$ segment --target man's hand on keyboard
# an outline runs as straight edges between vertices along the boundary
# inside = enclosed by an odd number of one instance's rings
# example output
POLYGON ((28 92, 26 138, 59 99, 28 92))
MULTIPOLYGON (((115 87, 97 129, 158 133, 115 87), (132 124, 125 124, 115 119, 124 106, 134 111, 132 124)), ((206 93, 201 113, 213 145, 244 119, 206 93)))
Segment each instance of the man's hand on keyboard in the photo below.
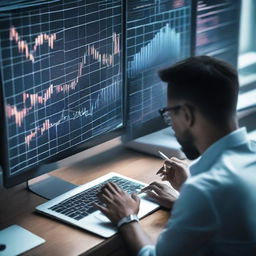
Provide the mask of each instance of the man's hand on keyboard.
POLYGON ((171 209, 172 206, 175 201, 178 197, 179 196, 179 192, 178 192, 168 185, 157 182, 152 182, 151 184, 141 190, 141 192, 145 192, 148 196, 152 198, 158 203, 162 206, 168 209, 171 209))
POLYGON ((135 194, 130 195, 115 184, 111 182, 105 185, 101 190, 100 197, 101 201, 105 204, 105 206, 97 204, 94 205, 104 214, 110 219, 113 224, 117 224, 118 221, 124 217, 125 217, 131 214, 137 214, 139 210, 140 201, 139 197, 135 194))

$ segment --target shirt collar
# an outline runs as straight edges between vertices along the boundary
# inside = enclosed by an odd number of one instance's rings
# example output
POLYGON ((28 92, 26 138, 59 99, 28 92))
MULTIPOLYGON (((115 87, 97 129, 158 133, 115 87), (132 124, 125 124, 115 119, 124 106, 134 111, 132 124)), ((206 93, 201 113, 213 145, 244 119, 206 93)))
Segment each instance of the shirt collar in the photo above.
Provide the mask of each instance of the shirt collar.
POLYGON ((220 139, 218 140, 209 147, 206 150, 201 156, 200 158, 193 163, 190 167, 190 171, 192 176, 196 175, 200 173, 205 172, 210 168, 217 159, 225 150, 238 146, 247 142, 248 142, 247 133, 246 128, 244 127, 236 130, 226 135, 220 139))

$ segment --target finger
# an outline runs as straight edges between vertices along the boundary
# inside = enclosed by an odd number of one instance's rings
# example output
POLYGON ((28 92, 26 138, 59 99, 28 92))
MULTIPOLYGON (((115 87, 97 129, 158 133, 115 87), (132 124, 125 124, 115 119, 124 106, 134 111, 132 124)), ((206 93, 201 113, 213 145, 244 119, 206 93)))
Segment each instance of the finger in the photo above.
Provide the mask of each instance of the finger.
POLYGON ((160 174, 165 170, 164 166, 162 166, 157 172, 156 174, 160 174))
POLYGON ((103 214, 107 215, 108 213, 108 209, 105 207, 96 203, 93 203, 94 207, 101 211, 103 214))
POLYGON ((146 192, 147 191, 151 191, 152 189, 152 185, 154 185, 154 182, 150 184, 142 189, 141 189, 140 193, 146 192))
POLYGON ((97 197, 101 200, 103 192, 101 190, 97 193, 97 197))
POLYGON ((166 177, 168 176, 164 176, 164 178, 163 176, 161 180, 164 181, 168 181, 170 180, 166 177))
POLYGON ((165 181, 165 180, 169 182, 172 182, 175 177, 175 170, 169 169, 171 170, 168 170, 162 178, 163 181, 165 181))
POLYGON ((134 193, 131 195, 132 199, 134 199, 137 203, 140 202, 140 199, 136 193, 134 193))
POLYGON ((163 172, 160 176, 159 174, 160 178, 162 177, 165 177, 167 175, 166 171, 164 174, 163 172))
POLYGON ((172 162, 168 160, 167 162, 167 159, 164 163, 163 168, 165 169, 161 172, 166 172, 166 170, 171 168, 172 166, 172 162))
POLYGON ((159 182, 155 181, 156 182, 152 182, 150 185, 152 188, 152 186, 156 186, 160 188, 163 188, 163 184, 159 182))
POLYGON ((180 167, 184 168, 188 168, 189 165, 187 161, 185 160, 181 160, 177 158, 174 158, 172 161, 179 165, 180 167))
POLYGON ((174 161, 170 160, 172 161, 168 161, 168 164, 167 161, 166 160, 167 165, 166 163, 166 172, 169 172, 173 170, 173 171, 177 170, 176 168, 182 169, 186 169, 186 164, 181 162, 174 161))
POLYGON ((147 192, 151 191, 155 191, 156 193, 160 193, 162 186, 160 186, 160 184, 156 182, 154 182, 152 183, 148 186, 142 189, 141 192, 149 193, 147 192))
POLYGON ((153 191, 157 193, 157 194, 161 194, 162 190, 161 188, 156 185, 152 185, 151 188, 152 188, 151 191, 153 191))
POLYGON ((123 190, 116 184, 112 182, 110 182, 110 183, 114 189, 118 192, 122 192, 123 190))
POLYGON ((112 203, 112 199, 107 196, 104 194, 102 196, 102 201, 107 204, 112 203))
POLYGON ((140 193, 142 193, 148 190, 151 190, 150 185, 147 186, 141 189, 140 193))
MULTIPOLYGON (((173 169, 178 170, 183 170, 184 171, 188 168, 186 164, 178 162, 173 162, 172 165, 173 165, 173 169)), ((169 168, 168 171, 170 171, 169 168)))
POLYGON ((170 160, 176 162, 180 163, 184 163, 184 160, 182 160, 176 157, 171 157, 170 160))
POLYGON ((176 159, 171 159, 171 163, 177 165, 182 166, 187 165, 182 161, 180 161, 176 159))
POLYGON ((104 195, 107 196, 109 198, 113 198, 113 194, 110 190, 109 187, 105 187, 102 191, 101 194, 102 198, 104 195))
POLYGON ((151 191, 149 191, 148 190, 147 195, 152 198, 157 200, 158 202, 161 198, 161 197, 155 193, 151 191))
POLYGON ((166 160, 164 163, 165 169, 173 167, 172 166, 173 161, 171 160, 166 160))
POLYGON ((145 188, 141 189, 140 193, 147 193, 147 191, 151 191, 152 190, 151 186, 146 186, 148 187, 143 187, 145 188))
POLYGON ((105 187, 111 194, 117 194, 117 192, 118 192, 113 184, 113 183, 110 182, 106 184, 105 187))
POLYGON ((170 164, 174 162, 176 163, 185 164, 184 160, 181 160, 175 157, 171 157, 171 158, 167 160, 166 159, 164 163, 166 164, 170 163, 170 164))

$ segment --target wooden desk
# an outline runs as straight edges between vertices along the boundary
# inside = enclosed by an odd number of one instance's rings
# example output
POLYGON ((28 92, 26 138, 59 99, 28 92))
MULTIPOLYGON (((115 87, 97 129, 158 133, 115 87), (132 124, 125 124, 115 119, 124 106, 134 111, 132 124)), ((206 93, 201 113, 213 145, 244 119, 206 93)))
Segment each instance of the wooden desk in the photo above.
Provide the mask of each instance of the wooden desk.
MULTIPOLYGON (((109 239, 104 239, 90 233, 39 214, 35 212, 35 207, 40 204, 46 201, 46 200, 30 192, 25 189, 25 183, 7 190, 5 189, 1 190, 0 199, 1 210, 0 213, 0 229, 1 229, 13 224, 17 224, 44 238, 46 243, 30 251, 26 255, 59 255, 63 256, 80 255, 102 255, 107 256, 130 255, 126 251, 118 234, 109 239)), ((120 146, 116 146, 110 150, 88 158, 73 165, 72 168, 63 168, 52 173, 53 174, 78 185, 88 182, 109 172, 116 172, 147 183, 157 180, 155 173, 161 166, 163 160, 126 149, 120 146)), ((141 223, 146 232, 155 240, 165 224, 169 216, 168 211, 162 210, 158 211, 144 218, 141 223)))

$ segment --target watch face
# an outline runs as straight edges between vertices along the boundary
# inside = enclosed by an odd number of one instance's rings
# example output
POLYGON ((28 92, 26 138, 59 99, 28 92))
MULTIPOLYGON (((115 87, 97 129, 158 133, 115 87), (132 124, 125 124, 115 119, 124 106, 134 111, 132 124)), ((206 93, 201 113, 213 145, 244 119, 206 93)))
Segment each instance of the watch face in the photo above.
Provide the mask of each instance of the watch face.
POLYGON ((127 220, 129 221, 138 220, 138 219, 137 215, 132 214, 132 215, 127 216, 127 220))

